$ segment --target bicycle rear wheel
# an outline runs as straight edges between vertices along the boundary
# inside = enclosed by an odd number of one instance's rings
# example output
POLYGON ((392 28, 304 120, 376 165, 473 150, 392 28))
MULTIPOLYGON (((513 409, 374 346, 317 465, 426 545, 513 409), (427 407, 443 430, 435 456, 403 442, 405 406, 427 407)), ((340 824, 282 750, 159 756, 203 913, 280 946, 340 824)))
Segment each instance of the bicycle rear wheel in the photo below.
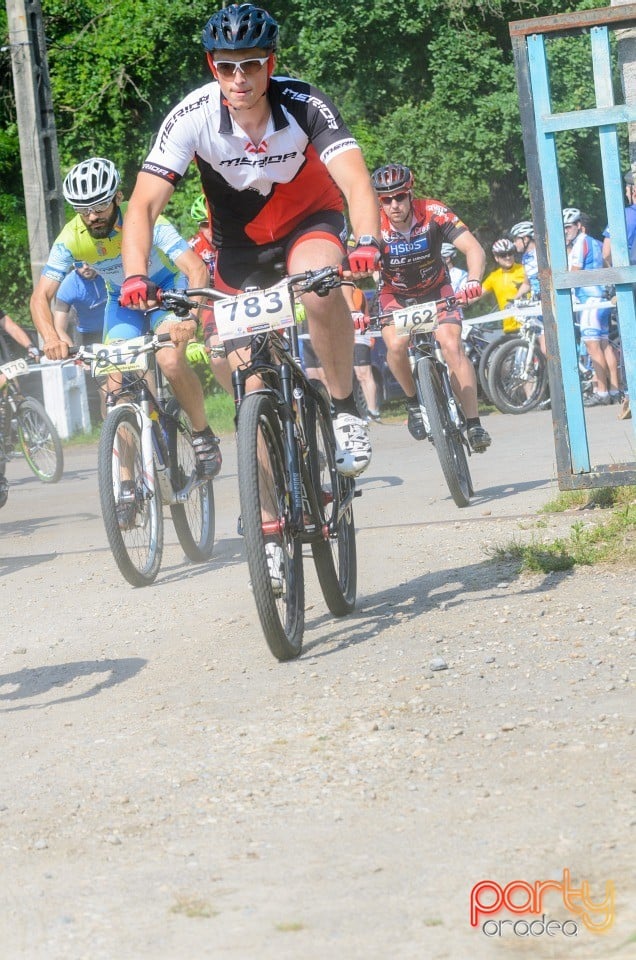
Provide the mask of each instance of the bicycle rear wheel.
POLYGON ((521 414, 536 408, 546 395, 548 388, 547 369, 544 358, 536 345, 529 369, 526 373, 530 343, 524 339, 516 339, 502 345, 493 358, 490 371, 490 383, 493 402, 502 413, 521 414))
POLYGON ((304 627, 304 583, 301 540, 291 530, 284 438, 278 416, 271 398, 261 392, 246 395, 240 406, 237 427, 237 452, 240 506, 249 572, 258 615, 269 647, 274 656, 282 661, 297 657, 301 652, 304 627))
MULTIPOLYGON (((178 539, 188 559, 196 563, 204 562, 210 559, 213 553, 215 532, 215 510, 213 486, 212 480, 207 480, 194 487, 186 501, 171 505, 170 510, 178 539)), ((196 471, 195 455, 192 445, 192 430, 189 418, 172 397, 168 402, 166 408, 167 414, 168 444, 172 485, 175 491, 182 490, 196 471)))
MULTIPOLYGON (((338 522, 335 537, 311 543, 314 562, 323 595, 329 609, 334 616, 343 616, 351 612, 355 606, 357 583, 357 558, 353 507, 351 503, 338 522)), ((332 427, 319 404, 307 397, 307 424, 311 480, 321 506, 323 526, 329 524, 339 509, 343 498, 353 490, 353 480, 338 475, 335 465, 335 447, 332 427)))
POLYGON ((16 414, 18 437, 22 451, 30 468, 37 478, 46 483, 57 483, 63 474, 63 450, 59 435, 52 421, 40 403, 35 398, 27 398, 19 404, 16 414))
POLYGON ((458 507, 468 506, 473 490, 471 476, 461 434, 451 419, 448 409, 438 370, 435 364, 428 360, 420 360, 417 366, 417 374, 421 398, 427 413, 430 426, 431 435, 448 488, 454 501, 458 507))
POLYGON ((141 432, 134 410, 124 407, 115 407, 107 416, 103 423, 98 451, 98 475, 100 502, 107 538, 116 563, 123 577, 133 586, 144 586, 154 582, 160 567, 163 549, 163 518, 160 494, 156 479, 154 494, 150 494, 144 477, 141 432))

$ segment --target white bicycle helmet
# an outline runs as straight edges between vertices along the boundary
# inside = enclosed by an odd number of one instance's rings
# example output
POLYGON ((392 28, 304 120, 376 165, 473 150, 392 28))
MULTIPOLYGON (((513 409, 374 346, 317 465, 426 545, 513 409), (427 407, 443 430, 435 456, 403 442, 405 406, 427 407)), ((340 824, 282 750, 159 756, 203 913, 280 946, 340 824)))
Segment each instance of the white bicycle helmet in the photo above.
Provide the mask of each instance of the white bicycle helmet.
POLYGON ((564 208, 563 211, 563 222, 564 226, 571 225, 581 221, 581 211, 577 208, 564 208))
POLYGON ((93 204, 104 203, 113 199, 119 187, 121 178, 114 164, 110 160, 98 157, 94 157, 77 164, 68 172, 63 184, 63 194, 68 203, 73 206, 86 206, 93 204))
POLYGON ((441 255, 444 259, 448 258, 452 258, 456 256, 457 251, 455 247, 452 243, 442 243, 441 248, 441 255))
POLYGON ((511 240, 506 238, 502 238, 495 241, 492 246, 492 254, 499 256, 504 256, 507 254, 515 254, 515 247, 511 240))
POLYGON ((512 226, 509 232, 512 238, 523 238, 525 237, 534 238, 534 228, 531 221, 520 221, 512 226))

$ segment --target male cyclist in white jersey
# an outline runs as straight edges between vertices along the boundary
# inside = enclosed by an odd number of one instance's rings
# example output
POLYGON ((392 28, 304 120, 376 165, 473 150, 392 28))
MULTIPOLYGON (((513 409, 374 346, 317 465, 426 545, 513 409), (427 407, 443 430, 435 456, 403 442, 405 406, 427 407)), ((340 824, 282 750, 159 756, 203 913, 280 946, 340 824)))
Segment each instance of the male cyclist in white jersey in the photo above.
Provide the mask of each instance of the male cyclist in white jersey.
MULTIPOLYGON (((186 360, 185 349, 196 328, 196 321, 173 322, 165 320, 165 312, 152 313, 147 317, 139 311, 127 309, 119 305, 118 298, 124 277, 121 252, 123 212, 119 173, 111 160, 93 157, 74 166, 63 182, 63 194, 77 215, 65 225, 55 241, 31 299, 31 311, 34 322, 43 340, 43 350, 50 360, 60 360, 68 356, 68 345, 55 328, 52 307, 57 292, 67 273, 77 261, 88 263, 105 279, 107 290, 107 298, 103 336, 105 341, 134 338, 148 332, 151 327, 160 333, 169 332, 175 348, 157 352, 157 360, 180 404, 191 419, 198 474, 207 477, 215 477, 221 466, 219 443, 207 423, 200 380, 186 360)), ((207 267, 168 221, 162 216, 154 227, 146 266, 157 285, 173 287, 184 283, 183 273, 191 286, 206 286, 209 276, 207 267)))
MULTIPOLYGON (((370 274, 379 258, 379 218, 370 178, 359 147, 334 106, 321 91, 298 79, 275 75, 278 23, 266 10, 248 3, 229 5, 213 15, 204 28, 202 38, 213 80, 186 96, 167 116, 140 173, 129 205, 124 228, 124 261, 127 275, 120 301, 143 308, 156 299, 156 286, 147 275, 146 265, 153 224, 193 160, 197 163, 211 215, 216 249, 215 288, 232 294, 255 282, 253 278, 268 263, 284 262, 289 274, 342 263, 347 235, 343 211, 345 198, 356 242, 348 258, 354 275, 370 274)), ((353 396, 353 322, 340 288, 323 297, 313 293, 303 296, 310 334, 328 381, 333 404, 337 470, 353 477, 368 467, 372 453, 366 421, 358 413, 353 396)), ((235 340, 228 355, 235 368, 245 355, 246 343, 235 340)), ((215 332, 206 328, 206 341, 215 332)))

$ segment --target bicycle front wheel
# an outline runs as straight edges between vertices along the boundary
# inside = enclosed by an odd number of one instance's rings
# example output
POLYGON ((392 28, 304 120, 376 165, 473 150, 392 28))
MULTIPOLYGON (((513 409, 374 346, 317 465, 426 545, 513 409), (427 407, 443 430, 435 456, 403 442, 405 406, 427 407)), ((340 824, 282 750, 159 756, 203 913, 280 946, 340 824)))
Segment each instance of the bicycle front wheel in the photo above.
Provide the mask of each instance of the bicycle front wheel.
POLYGON ((33 398, 27 398, 18 405, 16 416, 19 442, 23 453, 30 468, 37 478, 46 483, 57 483, 63 474, 63 451, 60 438, 52 421, 40 403, 33 398))
POLYGON ((502 345, 495 355, 491 364, 490 381, 493 402, 502 413, 521 414, 536 408, 546 395, 548 388, 547 370, 544 357, 535 344, 533 355, 528 363, 529 342, 524 339, 516 339, 502 345))
POLYGON ((161 499, 155 476, 154 493, 149 490, 143 471, 142 440, 141 431, 134 411, 124 407, 115 407, 107 416, 103 423, 98 451, 98 475, 101 509, 108 541, 116 563, 123 577, 133 586, 144 586, 154 582, 160 567, 163 549, 163 519, 161 499))
POLYGON ((492 391, 490 384, 490 374, 493 360, 496 353, 501 346, 509 341, 513 338, 519 339, 518 333, 511 333, 507 334, 503 334, 492 341, 485 348, 480 357, 478 369, 478 380, 483 394, 487 402, 493 403, 492 391))
POLYGON ((237 427, 237 454, 240 506, 250 578, 258 615, 269 647, 274 656, 281 661, 292 659, 300 654, 304 629, 304 584, 301 541, 291 529, 284 439, 279 419, 271 399, 261 392, 246 395, 240 406, 237 427))
POLYGON ((417 366, 417 374, 421 397, 428 416, 432 438, 448 488, 454 501, 458 507, 464 507, 468 505, 473 492, 471 476, 461 434, 451 419, 438 370, 433 361, 421 360, 417 366))
MULTIPOLYGON (((327 606, 334 616, 343 616, 351 612, 355 606, 357 583, 357 558, 353 507, 352 502, 337 522, 334 535, 325 540, 311 543, 313 557, 322 592, 327 606)), ((335 465, 335 446, 331 424, 318 403, 307 397, 307 424, 311 480, 321 507, 323 527, 328 526, 339 513, 342 499, 353 490, 353 480, 338 475, 335 465)))
MULTIPOLYGON (((185 554, 193 562, 198 563, 208 561, 213 554, 215 530, 215 510, 213 486, 212 480, 207 480, 194 487, 186 501, 171 505, 170 510, 178 539, 185 554)), ((168 443, 172 484, 175 491, 182 490, 196 471, 195 455, 192 445, 192 430, 189 418, 174 398, 167 403, 168 423, 168 443)))

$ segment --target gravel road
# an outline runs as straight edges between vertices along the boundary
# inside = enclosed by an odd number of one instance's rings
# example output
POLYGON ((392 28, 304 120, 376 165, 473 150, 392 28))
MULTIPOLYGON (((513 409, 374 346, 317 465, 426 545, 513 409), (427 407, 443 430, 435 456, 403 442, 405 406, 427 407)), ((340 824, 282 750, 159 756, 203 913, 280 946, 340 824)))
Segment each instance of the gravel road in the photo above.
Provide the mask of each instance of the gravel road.
MULTIPOLYGON (((557 493, 549 413, 519 417, 489 416, 492 451, 471 461, 477 497, 460 512, 447 495, 433 449, 414 443, 400 424, 374 428, 375 452, 358 501, 359 601, 355 614, 337 622, 329 616, 307 561, 307 627, 302 658, 282 666, 273 659, 259 630, 236 522, 238 507, 233 439, 226 438, 224 471, 216 483, 218 547, 209 565, 187 566, 169 522, 163 567, 154 587, 134 591, 121 579, 108 550, 99 513, 94 447, 67 447, 65 478, 53 488, 38 484, 21 461, 9 464, 10 498, 0 516, 3 550, 0 573, 4 627, 0 682, 3 775, 0 784, 0 835, 4 880, 0 893, 1 960, 389 960, 522 957, 636 959, 636 890, 634 882, 634 659, 636 615, 635 571, 619 565, 550 575, 517 575, 511 566, 491 559, 487 550, 519 538, 554 539, 575 521, 594 522, 595 513, 538 517, 535 510, 557 493), (562 881, 567 869, 576 888, 588 881, 590 900, 601 901, 608 881, 615 886, 614 925, 605 935, 592 933, 556 888, 545 893, 539 914, 558 922, 550 932, 529 931, 530 912, 481 914, 475 929, 470 924, 471 889, 481 881, 562 881)), ((616 420, 613 408, 597 408, 587 416, 596 463, 635 458, 633 425, 616 420)))

